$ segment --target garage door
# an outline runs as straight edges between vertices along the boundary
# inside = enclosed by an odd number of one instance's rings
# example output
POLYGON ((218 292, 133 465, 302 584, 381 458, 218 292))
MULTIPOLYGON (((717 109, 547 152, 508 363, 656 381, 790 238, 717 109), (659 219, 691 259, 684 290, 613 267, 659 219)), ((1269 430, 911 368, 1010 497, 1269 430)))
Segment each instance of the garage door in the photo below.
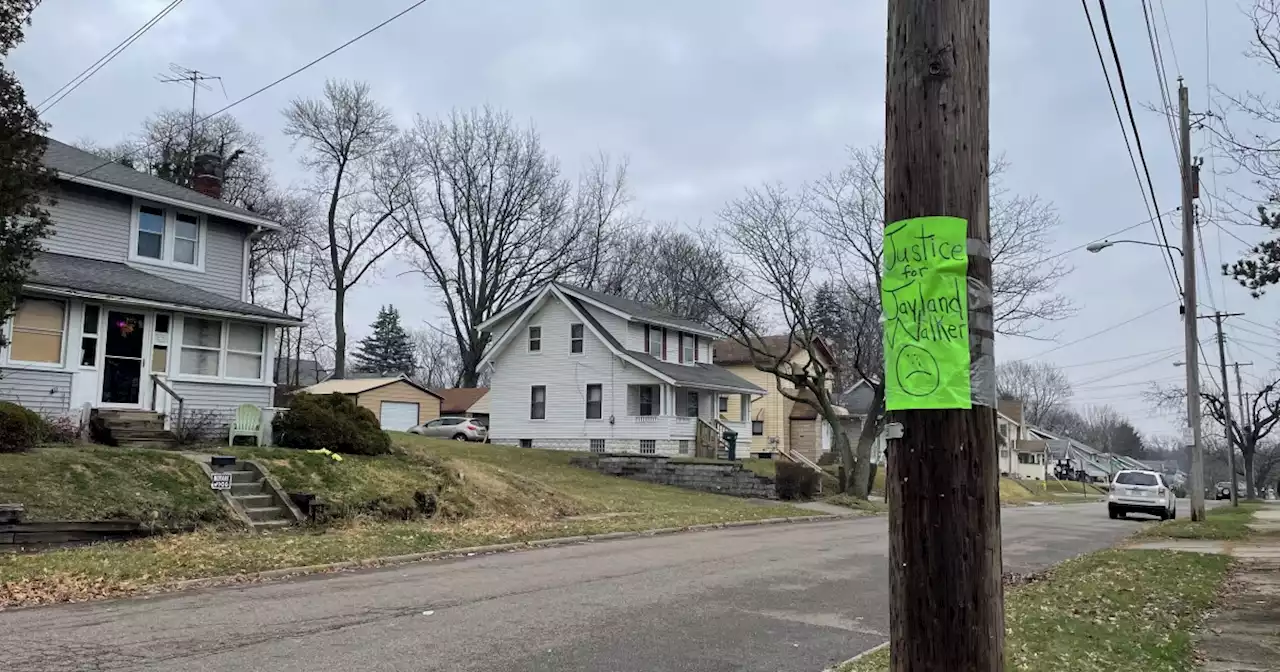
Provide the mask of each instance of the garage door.
POLYGON ((380 409, 381 426, 382 430, 405 431, 418 424, 418 414, 419 404, 410 402, 398 402, 382 401, 380 409))

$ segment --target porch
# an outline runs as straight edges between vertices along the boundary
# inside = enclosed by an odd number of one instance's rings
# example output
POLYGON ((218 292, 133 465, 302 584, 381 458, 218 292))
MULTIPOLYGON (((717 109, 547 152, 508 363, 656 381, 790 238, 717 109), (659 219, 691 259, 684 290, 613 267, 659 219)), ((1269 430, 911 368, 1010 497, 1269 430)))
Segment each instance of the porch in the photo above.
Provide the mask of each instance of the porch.
POLYGON ((737 417, 730 418, 728 411, 730 392, 703 388, 681 387, 669 384, 627 385, 627 415, 619 419, 619 424, 626 423, 629 434, 641 439, 663 439, 678 442, 678 453, 710 458, 724 456, 728 449, 723 435, 729 431, 737 434, 735 457, 747 457, 751 449, 750 394, 736 393, 739 397, 737 417))

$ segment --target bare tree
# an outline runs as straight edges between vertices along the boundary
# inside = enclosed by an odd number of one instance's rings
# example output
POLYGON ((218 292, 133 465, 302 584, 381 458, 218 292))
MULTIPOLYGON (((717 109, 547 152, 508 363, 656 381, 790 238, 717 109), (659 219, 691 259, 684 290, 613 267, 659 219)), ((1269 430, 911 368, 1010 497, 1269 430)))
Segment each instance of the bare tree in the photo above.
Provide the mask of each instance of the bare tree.
POLYGON ((615 234, 609 244, 612 250, 609 257, 599 269, 596 285, 592 289, 656 306, 673 315, 696 321, 715 324, 716 316, 712 301, 705 298, 707 293, 717 298, 732 290, 734 272, 726 255, 711 239, 705 240, 671 226, 660 225, 652 228, 633 227, 615 234))
MULTIPOLYGON (((1201 390, 1203 415, 1213 420, 1221 428, 1229 425, 1233 443, 1240 451, 1244 464, 1247 498, 1255 498, 1255 457, 1260 443, 1270 435, 1280 421, 1280 380, 1275 380, 1259 387, 1246 395, 1248 402, 1243 409, 1244 425, 1232 418, 1227 418, 1221 393, 1201 390)), ((1145 395, 1148 401, 1159 409, 1174 410, 1186 407, 1186 388, 1154 386, 1145 395)))
POLYGON ((419 119, 412 138, 414 150, 398 168, 404 176, 406 207, 396 215, 397 224, 413 251, 412 262, 442 299, 462 361, 461 386, 475 387, 479 377, 478 365, 491 338, 476 327, 548 281, 557 280, 584 261, 582 235, 586 223, 599 221, 575 215, 570 206, 570 186, 561 178, 558 163, 546 154, 534 129, 518 129, 507 114, 488 108, 455 113, 443 120, 419 119))
POLYGON ((345 378, 347 350, 345 306, 347 292, 376 267, 383 257, 396 247, 404 235, 394 226, 393 217, 403 203, 385 195, 401 193, 397 180, 404 177, 386 167, 396 149, 398 134, 388 110, 372 99, 367 84, 329 80, 320 99, 295 99, 284 111, 286 122, 284 133, 306 149, 300 162, 313 172, 314 188, 324 207, 324 223, 313 242, 328 257, 324 277, 334 296, 334 377, 345 378))
POLYGON ((1012 360, 999 365, 996 370, 998 392, 1001 398, 1017 399, 1023 403, 1024 417, 1030 424, 1041 425, 1067 407, 1072 394, 1070 382, 1062 370, 1049 363, 1023 360, 1012 360))
POLYGON ((582 287, 612 293, 612 285, 622 279, 619 273, 633 258, 626 247, 618 244, 625 235, 639 228, 640 220, 625 210, 632 200, 627 184, 628 161, 624 159, 616 165, 607 154, 601 153, 590 162, 578 182, 571 211, 575 230, 579 232, 579 238, 576 264, 566 270, 565 278, 582 287))
POLYGON ((834 443, 849 476, 846 486, 848 493, 860 498, 867 497, 870 455, 854 456, 834 401, 835 363, 821 338, 818 317, 813 310, 814 298, 821 280, 820 252, 814 238, 807 200, 803 193, 793 193, 778 185, 767 185, 746 191, 744 195, 726 205, 720 214, 722 232, 732 266, 740 270, 732 291, 719 296, 705 290, 704 298, 714 308, 718 321, 728 337, 747 350, 756 368, 792 385, 778 385, 779 392, 787 399, 813 407, 832 430, 834 443), (767 337, 779 323, 791 347, 775 347, 767 337))
POLYGON ((420 383, 432 389, 457 387, 461 372, 461 359, 457 347, 456 340, 451 332, 446 332, 431 325, 409 331, 418 363, 418 378, 420 383))
MULTIPOLYGON (((287 196, 280 199, 277 205, 277 220, 284 226, 283 230, 271 235, 251 256, 250 264, 261 264, 265 275, 270 276, 272 288, 278 291, 280 311, 295 316, 307 323, 314 323, 320 316, 314 309, 315 291, 325 276, 323 272, 327 259, 314 243, 316 230, 321 226, 315 201, 301 196, 287 196)), ((283 376, 284 383, 296 386, 300 384, 301 363, 307 338, 305 326, 295 329, 278 329, 277 354, 282 357, 286 367, 283 376)))

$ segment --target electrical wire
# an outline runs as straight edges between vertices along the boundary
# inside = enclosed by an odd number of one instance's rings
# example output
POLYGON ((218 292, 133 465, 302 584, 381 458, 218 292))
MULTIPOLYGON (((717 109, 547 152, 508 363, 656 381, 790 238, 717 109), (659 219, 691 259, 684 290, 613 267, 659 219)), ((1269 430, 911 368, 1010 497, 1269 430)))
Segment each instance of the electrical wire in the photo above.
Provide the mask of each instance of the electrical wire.
MULTIPOLYGON (((1123 138, 1140 190, 1143 201, 1149 215, 1160 212, 1154 196, 1154 190, 1149 177, 1145 185, 1126 130, 1125 124, 1096 31, 1087 0, 1081 0, 1095 48, 1117 119, 1120 124, 1123 138), (1151 201, 1146 197, 1149 190, 1151 194, 1151 201)), ((1132 109, 1128 102, 1128 96, 1113 39, 1111 34, 1103 0, 1098 0, 1103 12, 1104 23, 1108 23, 1107 31, 1117 66, 1117 72, 1122 88, 1125 92, 1126 106, 1132 121, 1132 109)), ((1167 264, 1166 268, 1177 292, 1178 300, 1182 299, 1183 291, 1177 275, 1176 266, 1170 249, 1166 248, 1167 264)), ((1167 236, 1163 236, 1164 227, 1162 219, 1156 216, 1159 226, 1153 223, 1153 228, 1158 236, 1168 245, 1167 236)), ((1133 123, 1134 139, 1139 148, 1139 155, 1142 154, 1140 140, 1137 135, 1137 126, 1133 123)))
POLYGON ((1245 317, 1241 316, 1238 320, 1255 326, 1263 329, 1272 330, 1276 329, 1275 325, 1266 325, 1249 319, 1245 317))
MULTIPOLYGON (((294 77, 377 31, 426 3, 429 0, 417 0, 404 9, 307 63, 250 93, 203 117, 196 122, 198 124, 224 113, 229 110, 294 77)), ((108 160, 75 175, 74 178, 82 177, 115 162, 115 160, 108 160)), ((128 152, 126 156, 138 153, 156 144, 152 142, 137 147, 128 152)))
POLYGON ((1064 365, 1055 365, 1055 368, 1061 369, 1083 367, 1129 360, 1138 357, 1169 352, 1181 349, 1181 346, 1177 346, 1163 349, 1131 354, 1124 356, 1086 362, 1068 364, 1064 365))
POLYGON ((36 110, 42 114, 46 113, 83 84, 118 56, 178 6, 184 0, 173 0, 121 42, 35 106, 36 110))
POLYGON ((1032 356, 1010 361, 1025 361, 1039 359, 1046 355, 1095 337, 1104 334, 1148 316, 1178 303, 1177 301, 1171 301, 1155 307, 1149 310, 1118 323, 1109 326, 1103 329, 1065 343, 1061 344, 1032 356))
POLYGON ((1159 38, 1158 31, 1153 29, 1148 11, 1148 0, 1142 0, 1141 5, 1156 74, 1157 81, 1163 107, 1163 114, 1172 141, 1171 146, 1175 156, 1175 162, 1181 167, 1182 162, 1179 148, 1178 135, 1173 122, 1174 107, 1168 85, 1168 75, 1164 64, 1163 51, 1159 38))

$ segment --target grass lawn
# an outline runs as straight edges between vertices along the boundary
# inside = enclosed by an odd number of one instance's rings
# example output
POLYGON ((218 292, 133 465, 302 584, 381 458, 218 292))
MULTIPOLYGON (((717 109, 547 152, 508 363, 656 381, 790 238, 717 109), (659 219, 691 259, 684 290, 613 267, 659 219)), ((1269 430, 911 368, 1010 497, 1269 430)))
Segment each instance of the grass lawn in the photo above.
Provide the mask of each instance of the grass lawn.
POLYGON ((209 487, 209 480, 198 464, 172 452, 91 446, 46 446, 27 453, 0 453, 0 502, 23 503, 28 519, 34 521, 137 520, 167 527, 229 521, 230 517, 209 487))
POLYGON ((848 495, 842 493, 824 498, 822 501, 826 503, 849 508, 864 512, 870 514, 886 513, 889 508, 887 503, 882 501, 860 500, 848 495))
POLYGON ((1179 511, 1179 519, 1146 526, 1135 536, 1143 538, 1160 538, 1214 540, 1242 540, 1254 533, 1247 526, 1261 505, 1253 503, 1241 503, 1239 507, 1222 506, 1206 510, 1206 520, 1198 522, 1190 520, 1190 511, 1179 511))
MULTIPOLYGON (((568 465, 572 453, 434 440, 395 434, 400 455, 334 461, 277 453, 272 449, 251 449, 283 484, 305 484, 309 490, 338 501, 356 502, 378 491, 378 478, 389 478, 388 494, 444 484, 441 498, 458 513, 453 519, 391 521, 358 515, 328 529, 301 529, 263 535, 213 530, 29 555, 0 556, 0 607, 89 599, 126 594, 174 580, 228 575, 349 560, 366 561, 385 556, 535 539, 803 515, 812 513, 786 505, 753 503, 747 500, 625 480, 568 465)), ((199 491, 209 490, 202 478, 199 491)))
MULTIPOLYGON (((1072 670, 1126 670, 1148 672, 1182 672, 1196 669, 1191 636, 1203 613, 1210 608, 1232 561, 1224 556, 1164 551, 1107 550, 1073 559, 1052 570, 1046 579, 1006 591, 1006 666, 1010 671, 1053 672, 1072 670)), ((887 649, 840 668, 840 672, 881 672, 888 669, 890 655, 887 649)))

